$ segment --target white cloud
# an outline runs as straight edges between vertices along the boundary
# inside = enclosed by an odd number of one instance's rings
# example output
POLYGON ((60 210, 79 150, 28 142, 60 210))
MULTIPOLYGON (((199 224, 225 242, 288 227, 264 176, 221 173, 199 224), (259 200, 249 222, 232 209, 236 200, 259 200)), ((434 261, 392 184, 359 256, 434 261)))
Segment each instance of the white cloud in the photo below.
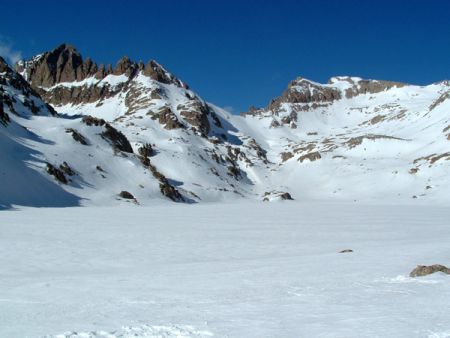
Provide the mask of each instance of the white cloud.
POLYGON ((13 65, 18 61, 22 59, 22 52, 14 49, 12 48, 12 44, 4 39, 0 37, 0 56, 1 56, 7 60, 11 65, 13 65))

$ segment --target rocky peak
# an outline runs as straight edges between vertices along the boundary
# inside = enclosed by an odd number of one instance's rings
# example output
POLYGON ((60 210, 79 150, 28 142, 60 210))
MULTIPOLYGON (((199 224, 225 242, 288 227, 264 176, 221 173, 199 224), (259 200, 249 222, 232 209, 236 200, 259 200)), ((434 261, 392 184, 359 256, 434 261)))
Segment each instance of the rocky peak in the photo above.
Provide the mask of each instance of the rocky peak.
POLYGON ((151 78, 156 81, 167 84, 174 84, 178 86, 183 88, 188 89, 188 86, 175 77, 166 70, 159 64, 155 60, 150 60, 146 65, 144 69, 143 74, 151 78))
POLYGON ((62 44, 51 51, 38 55, 27 61, 19 61, 15 66, 16 71, 23 75, 32 85, 36 89, 44 90, 53 86, 59 83, 81 81, 89 77, 94 77, 100 80, 111 74, 118 75, 123 74, 132 79, 140 72, 145 75, 156 81, 167 84, 173 84, 188 90, 188 86, 166 70, 154 60, 149 61, 145 66, 143 62, 136 63, 126 56, 122 57, 118 62, 114 68, 109 64, 106 66, 102 64, 99 66, 89 58, 84 59, 76 48, 68 44, 62 44))
POLYGON ((124 74, 129 77, 133 77, 138 69, 138 64, 132 61, 126 56, 123 56, 118 62, 113 72, 114 75, 120 75, 124 74))
POLYGON ((336 88, 330 86, 324 85, 299 77, 288 85, 288 89, 281 95, 284 102, 295 103, 328 102, 330 102, 341 98, 341 92, 336 88))
POLYGON ((274 121, 274 126, 278 126, 281 124, 289 124, 292 128, 296 128, 297 112, 308 109, 331 104, 333 102, 342 98, 342 93, 340 89, 329 85, 323 85, 306 79, 298 76, 298 78, 290 82, 287 89, 283 92, 281 96, 270 101, 269 105, 265 108, 261 109, 257 109, 252 106, 248 112, 240 115, 256 115, 263 114, 268 112, 278 116, 285 115, 281 121, 274 121), (286 111, 283 107, 285 103, 290 106, 290 110, 286 111))
POLYGON ((8 112, 15 115, 23 117, 31 115, 56 115, 56 111, 50 106, 44 103, 39 95, 22 76, 11 68, 1 56, 0 58, 0 121, 4 126, 9 122, 8 112), (15 92, 21 93, 19 95, 13 94, 15 92), (16 91, 11 91, 12 87, 16 91))
POLYGON ((51 51, 38 56, 29 61, 22 61, 16 64, 16 71, 23 74, 26 79, 35 87, 50 87, 58 83, 67 82, 79 81, 96 72, 98 66, 89 59, 83 62, 82 56, 73 46, 66 44, 62 44, 51 51))

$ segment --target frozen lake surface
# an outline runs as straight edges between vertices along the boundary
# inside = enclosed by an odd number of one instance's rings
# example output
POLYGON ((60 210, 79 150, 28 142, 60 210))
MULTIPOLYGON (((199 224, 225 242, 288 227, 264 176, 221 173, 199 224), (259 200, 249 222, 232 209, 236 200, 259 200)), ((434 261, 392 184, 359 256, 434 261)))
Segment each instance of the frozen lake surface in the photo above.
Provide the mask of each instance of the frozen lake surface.
POLYGON ((95 207, 56 209, 25 209, 0 212, 0 337, 10 338, 39 337, 364 337, 450 337, 450 276, 441 273, 414 279, 407 276, 417 264, 450 264, 450 208, 421 205, 390 206, 316 202, 256 203, 245 202, 240 204, 162 205, 151 207, 95 207), (344 249, 353 249, 352 253, 338 253, 344 249))

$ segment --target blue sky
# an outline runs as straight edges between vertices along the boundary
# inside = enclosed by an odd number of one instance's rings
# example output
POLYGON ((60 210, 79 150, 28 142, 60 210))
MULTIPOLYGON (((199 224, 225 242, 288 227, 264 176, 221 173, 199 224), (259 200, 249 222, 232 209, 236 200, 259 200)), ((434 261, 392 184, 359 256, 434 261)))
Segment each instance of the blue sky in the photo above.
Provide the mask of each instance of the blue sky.
POLYGON ((450 78, 450 1, 441 0, 417 1, 354 0, 264 1, 193 1, 83 1, 15 1, 2 6, 0 25, 0 54, 11 58, 28 57, 43 51, 52 49, 62 42, 74 44, 85 57, 89 56, 99 63, 115 63, 124 54, 137 61, 155 59, 187 83, 205 99, 221 106, 230 107, 237 113, 246 110, 250 105, 263 106, 272 98, 280 94, 291 79, 301 76, 324 83, 333 75, 349 75, 424 84, 450 78))

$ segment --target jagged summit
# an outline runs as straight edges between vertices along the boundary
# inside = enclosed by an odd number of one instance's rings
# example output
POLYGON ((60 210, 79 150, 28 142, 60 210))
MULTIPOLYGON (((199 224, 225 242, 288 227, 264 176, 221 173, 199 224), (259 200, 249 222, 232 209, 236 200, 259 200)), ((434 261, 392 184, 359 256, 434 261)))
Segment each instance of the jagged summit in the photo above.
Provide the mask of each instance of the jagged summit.
POLYGON ((359 77, 343 76, 337 76, 329 79, 326 85, 302 77, 298 77, 289 83, 287 89, 278 97, 271 100, 267 107, 258 109, 251 107, 248 112, 241 113, 242 116, 251 115, 264 115, 271 112, 278 115, 289 110, 290 117, 285 119, 282 123, 287 123, 296 128, 297 119, 296 114, 302 111, 306 111, 320 107, 330 106, 333 102, 343 99, 350 99, 357 96, 367 94, 375 94, 395 88, 401 88, 409 85, 404 83, 391 81, 379 80, 363 79, 359 77))
MULTIPOLYGON (((300 199, 408 199, 448 200, 450 154, 448 148, 450 137, 450 90, 447 80, 427 86, 417 86, 390 81, 368 80, 359 77, 337 76, 323 84, 300 77, 291 81, 284 92, 263 108, 253 108, 242 117, 232 115, 204 100, 155 61, 135 62, 125 55, 114 65, 98 65, 89 58, 84 59, 75 47, 65 44, 53 50, 18 63, 15 67, 23 76, 10 69, 0 58, 0 132, 12 139, 29 127, 37 137, 26 135, 41 153, 37 169, 48 179, 59 178, 69 183, 62 188, 81 198, 101 204, 122 203, 123 196, 132 196, 143 205, 156 198, 190 201, 213 201, 249 198, 268 201, 291 198, 300 199), (77 173, 64 180, 58 170, 77 173), (59 112, 58 118, 52 117, 51 106, 59 112)), ((12 157, 10 149, 5 149, 6 158, 12 157)))
POLYGON ((15 70, 21 74, 35 87, 44 88, 48 88, 61 83, 79 82, 94 77, 98 80, 102 80, 109 75, 125 75, 130 79, 136 76, 139 72, 157 81, 168 84, 173 84, 185 88, 189 87, 172 75, 154 60, 150 60, 146 65, 132 61, 129 57, 125 56, 120 59, 114 68, 110 64, 106 65, 96 63, 89 58, 84 59, 75 47, 69 44, 63 43, 51 51, 36 56, 30 60, 23 60, 16 63, 15 70))

